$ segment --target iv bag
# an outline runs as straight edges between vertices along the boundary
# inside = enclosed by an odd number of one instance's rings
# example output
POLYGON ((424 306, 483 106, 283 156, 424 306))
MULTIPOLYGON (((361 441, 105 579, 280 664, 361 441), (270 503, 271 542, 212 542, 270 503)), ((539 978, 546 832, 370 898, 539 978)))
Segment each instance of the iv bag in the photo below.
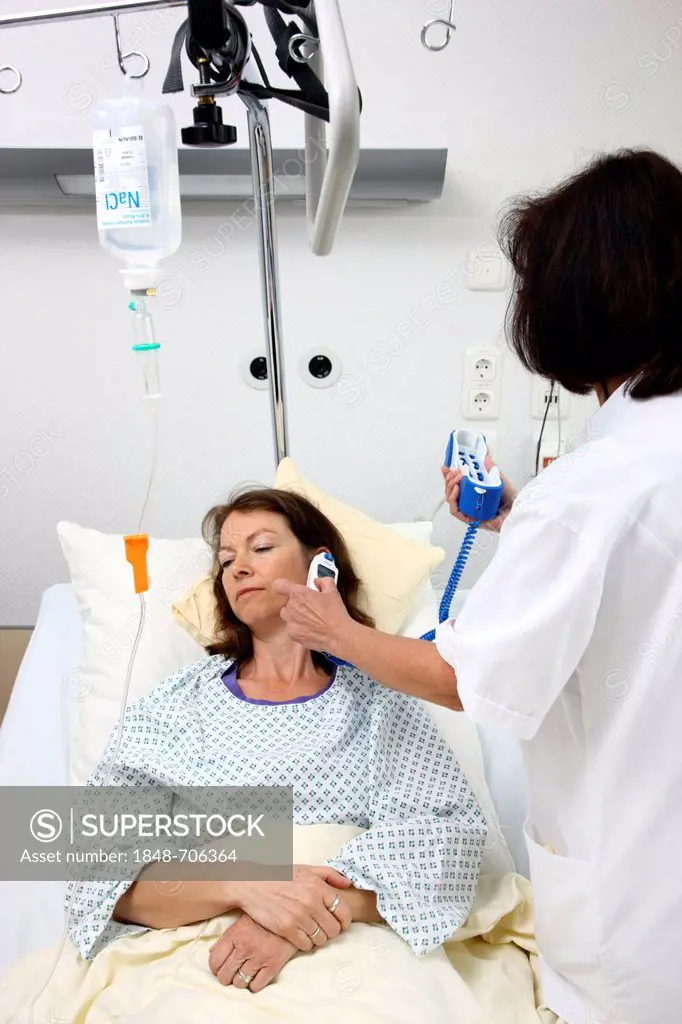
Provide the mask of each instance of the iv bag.
POLYGON ((164 104, 135 95, 128 94, 102 103, 95 109, 93 139, 98 231, 102 246, 125 263, 123 275, 126 288, 139 289, 154 288, 163 273, 157 267, 159 260, 172 254, 178 249, 181 239, 181 214, 176 126, 172 110, 164 104))

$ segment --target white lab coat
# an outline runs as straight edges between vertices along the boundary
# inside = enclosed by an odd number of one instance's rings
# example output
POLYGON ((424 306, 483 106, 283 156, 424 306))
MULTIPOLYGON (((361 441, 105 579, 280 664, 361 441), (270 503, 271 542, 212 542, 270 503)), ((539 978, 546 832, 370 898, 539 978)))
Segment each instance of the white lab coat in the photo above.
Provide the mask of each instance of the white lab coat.
POLYGON ((522 740, 529 786, 529 819, 526 825, 545 1003, 570 1024, 679 1024, 682 1004, 682 395, 635 402, 620 388, 590 420, 584 446, 556 461, 521 492, 502 530, 497 555, 474 588, 460 617, 439 627, 436 638, 440 654, 455 668, 463 707, 479 723, 508 730, 522 740))

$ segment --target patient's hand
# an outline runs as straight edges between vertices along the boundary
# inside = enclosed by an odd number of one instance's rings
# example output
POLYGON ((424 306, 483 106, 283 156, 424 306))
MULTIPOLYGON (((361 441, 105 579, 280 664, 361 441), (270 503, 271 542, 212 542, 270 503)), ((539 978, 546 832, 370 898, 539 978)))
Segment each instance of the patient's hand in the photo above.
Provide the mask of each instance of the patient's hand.
POLYGON ((265 988, 276 976, 297 951, 290 942, 268 931, 244 913, 238 920, 227 928, 221 937, 211 948, 208 964, 220 983, 250 990, 255 993, 265 988), (238 974, 239 969, 245 977, 252 979, 247 983, 238 974))
POLYGON ((295 865, 293 881, 237 882, 237 901, 240 909, 264 928, 287 940, 301 951, 308 951, 336 937, 351 924, 351 914, 345 902, 335 898, 351 887, 351 881, 329 866, 295 865), (334 905, 334 912, 328 909, 334 905))

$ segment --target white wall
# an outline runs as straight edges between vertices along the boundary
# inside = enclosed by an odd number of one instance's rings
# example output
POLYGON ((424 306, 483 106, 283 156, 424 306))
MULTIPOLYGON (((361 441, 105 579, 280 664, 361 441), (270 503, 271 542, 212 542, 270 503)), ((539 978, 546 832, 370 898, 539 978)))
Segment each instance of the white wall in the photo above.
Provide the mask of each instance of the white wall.
MULTIPOLYGON (((450 148, 444 199, 423 209, 350 212, 334 253, 324 260, 308 252, 302 211, 282 210, 279 227, 291 453, 305 473, 343 499, 388 522, 429 516, 441 495, 440 461, 448 432, 459 425, 463 350, 469 345, 502 345, 503 293, 471 293, 462 284, 461 266, 468 253, 494 232, 498 207, 511 192, 545 187, 582 164, 593 151, 646 144, 682 161, 679 100, 682 84, 682 1, 486 0, 486 4, 456 5, 457 32, 445 53, 429 55, 418 42, 423 20, 445 9, 443 0, 345 0, 347 28, 365 101, 363 142, 370 146, 435 145, 450 148), (342 355, 345 380, 335 391, 309 389, 298 376, 298 357, 317 341, 342 355), (453 295, 430 315, 427 299, 447 277, 453 295), (417 324, 401 352, 394 329, 409 318, 417 324)), ((61 518, 115 533, 136 529, 149 469, 150 435, 117 264, 98 247, 93 214, 12 211, 0 215, 0 625, 32 624, 42 588, 67 576, 53 526, 61 518)), ((163 401, 161 454, 145 527, 156 536, 194 535, 205 510, 241 480, 272 481, 273 463, 268 396, 244 385, 237 370, 245 353, 263 347, 255 227, 242 221, 226 246, 218 233, 236 207, 187 206, 182 249, 167 264, 168 279, 156 304, 156 327, 162 346, 163 401)), ((106 20, 0 31, 0 57, 21 66, 26 84, 15 97, 0 96, 0 137, 3 145, 89 145, 89 108, 115 88, 110 23, 106 20)), ((501 418, 495 424, 499 462, 521 484, 530 477, 532 461, 531 379, 505 355, 501 418)), ((165 17, 132 15, 123 20, 126 35, 150 53, 153 69, 146 88, 158 93, 179 11, 165 17)), ((272 112, 276 145, 299 144, 299 115, 277 107, 272 112)), ((442 511, 435 534, 453 552, 460 532, 442 511)), ((570 434, 584 421, 593 400, 572 400, 570 434)), ((239 102, 226 103, 226 118, 245 128, 239 102)), ((3 10, 35 10, 37 0, 8 0, 3 10)), ((472 561, 470 580, 491 556, 485 545, 472 561)), ((181 123, 188 122, 191 99, 174 99, 181 123)))

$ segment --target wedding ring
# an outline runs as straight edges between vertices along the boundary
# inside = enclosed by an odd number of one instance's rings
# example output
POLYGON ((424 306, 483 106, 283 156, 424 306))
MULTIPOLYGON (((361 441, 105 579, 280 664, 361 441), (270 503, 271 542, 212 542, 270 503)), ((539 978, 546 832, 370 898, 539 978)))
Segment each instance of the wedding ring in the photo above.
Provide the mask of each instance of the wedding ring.
POLYGON ((334 913, 338 907, 341 901, 341 896, 337 895, 327 909, 332 913, 334 913))
POLYGON ((237 975, 244 984, 248 986, 253 979, 252 977, 244 973, 241 968, 237 970, 237 975))
POLYGON ((315 929, 313 933, 311 933, 309 937, 312 939, 321 931, 321 926, 318 925, 315 929))

